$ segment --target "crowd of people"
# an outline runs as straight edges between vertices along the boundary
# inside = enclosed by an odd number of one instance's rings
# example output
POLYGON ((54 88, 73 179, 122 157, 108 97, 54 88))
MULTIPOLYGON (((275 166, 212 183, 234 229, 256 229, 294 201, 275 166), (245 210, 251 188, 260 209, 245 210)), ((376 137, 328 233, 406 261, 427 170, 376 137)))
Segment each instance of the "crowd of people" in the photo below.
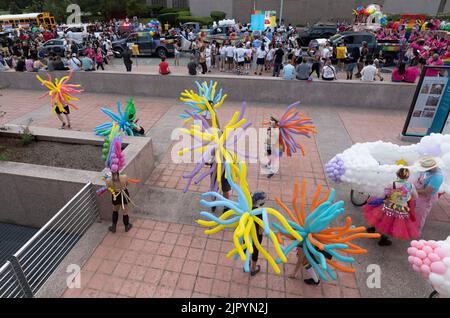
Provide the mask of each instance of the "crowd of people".
POLYGON ((112 62, 113 53, 112 48, 112 41, 117 40, 120 36, 120 25, 115 20, 108 23, 99 23, 93 24, 89 30, 85 30, 84 41, 82 44, 77 41, 71 36, 70 31, 65 33, 56 28, 49 30, 42 28, 33 28, 32 30, 16 29, 7 36, 0 39, 0 71, 4 71, 9 69, 21 72, 25 71, 30 72, 37 72, 41 70, 53 71, 54 70, 66 70, 71 69, 75 71, 82 70, 87 71, 104 70, 104 65, 112 62), (62 46, 57 49, 51 48, 45 48, 41 45, 52 39, 58 39, 62 40, 62 46), (80 48, 85 45, 85 50, 80 48))
MULTIPOLYGON (((334 46, 329 41, 315 47, 302 48, 297 40, 297 27, 281 25, 258 33, 250 32, 248 24, 237 24, 225 28, 224 36, 229 40, 210 40, 202 34, 198 35, 192 26, 167 29, 166 33, 174 36, 179 35, 192 42, 190 49, 191 58, 187 66, 189 75, 206 74, 214 71, 242 75, 270 75, 290 80, 294 79, 310 81, 314 78, 331 81, 346 77, 347 80, 358 79, 369 82, 378 80, 383 81, 383 69, 386 62, 382 51, 376 52, 364 41, 360 47, 347 48, 344 43, 334 46)), ((0 40, 0 71, 11 69, 18 71, 36 72, 42 70, 64 70, 85 71, 104 70, 106 65, 112 63, 114 54, 111 42, 121 37, 121 24, 115 20, 108 23, 97 23, 86 33, 83 54, 79 53, 79 46, 67 33, 60 37, 61 32, 39 28, 32 31, 17 30, 5 38, 0 40), (64 47, 63 53, 42 49, 40 44, 58 37, 62 39, 64 47)), ((444 60, 450 59, 450 41, 448 36, 432 31, 409 30, 388 25, 374 32, 378 41, 397 40, 400 50, 397 55, 391 77, 393 82, 415 83, 424 65, 440 66, 444 64, 444 60)), ((131 48, 126 48, 122 55, 126 71, 131 71, 133 62, 131 48)), ((181 39, 175 42, 174 66, 179 66, 182 47, 181 39)), ((159 72, 163 75, 171 74, 166 57, 160 64, 159 72)))

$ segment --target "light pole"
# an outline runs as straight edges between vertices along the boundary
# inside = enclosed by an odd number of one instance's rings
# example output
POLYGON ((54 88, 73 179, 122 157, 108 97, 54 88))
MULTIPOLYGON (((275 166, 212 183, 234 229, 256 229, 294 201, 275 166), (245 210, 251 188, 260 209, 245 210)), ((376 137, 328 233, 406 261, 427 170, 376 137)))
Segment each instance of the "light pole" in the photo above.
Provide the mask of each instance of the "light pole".
POLYGON ((284 0, 281 0, 280 3, 280 11, 279 24, 281 27, 282 16, 283 14, 284 0))

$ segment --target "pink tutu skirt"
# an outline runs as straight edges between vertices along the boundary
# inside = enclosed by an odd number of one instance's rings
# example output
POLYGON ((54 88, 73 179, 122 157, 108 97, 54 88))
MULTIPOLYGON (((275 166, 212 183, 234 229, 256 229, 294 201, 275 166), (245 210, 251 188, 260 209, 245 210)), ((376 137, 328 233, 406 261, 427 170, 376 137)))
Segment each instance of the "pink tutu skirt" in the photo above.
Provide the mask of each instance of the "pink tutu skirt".
POLYGON ((420 234, 415 221, 411 220, 410 213, 406 212, 401 212, 388 207, 383 204, 377 206, 373 206, 366 204, 363 208, 365 218, 369 226, 374 227, 377 232, 402 240, 412 240, 418 238, 420 234))

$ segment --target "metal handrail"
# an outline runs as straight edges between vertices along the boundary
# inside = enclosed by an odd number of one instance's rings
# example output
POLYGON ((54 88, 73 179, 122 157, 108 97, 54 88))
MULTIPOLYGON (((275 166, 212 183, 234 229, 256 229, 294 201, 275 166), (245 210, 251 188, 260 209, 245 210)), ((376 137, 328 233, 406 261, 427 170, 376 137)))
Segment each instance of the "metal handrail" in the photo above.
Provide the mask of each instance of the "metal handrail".
POLYGON ((0 298, 20 298, 25 296, 25 293, 15 272, 11 262, 7 261, 0 269, 0 298))
POLYGON ((38 232, 19 249, 7 263, 0 268, 0 298, 7 297, 33 297, 39 290, 51 274, 82 236, 95 221, 99 214, 95 192, 92 183, 88 183, 47 222, 38 232))

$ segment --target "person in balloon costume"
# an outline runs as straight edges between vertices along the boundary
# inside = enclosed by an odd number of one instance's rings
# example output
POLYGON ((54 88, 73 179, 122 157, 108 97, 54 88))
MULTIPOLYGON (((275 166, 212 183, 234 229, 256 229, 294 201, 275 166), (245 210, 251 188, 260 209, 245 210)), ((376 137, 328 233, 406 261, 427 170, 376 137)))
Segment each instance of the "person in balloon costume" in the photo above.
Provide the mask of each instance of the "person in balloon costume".
POLYGON ((404 240, 411 240, 419 237, 419 232, 416 223, 416 219, 414 209, 417 192, 413 184, 408 181, 411 172, 406 168, 401 168, 396 172, 398 179, 393 182, 391 188, 385 189, 385 198, 381 199, 374 199, 369 201, 363 208, 365 217, 370 227, 366 230, 370 233, 379 232, 383 234, 380 239, 378 244, 381 246, 389 246, 393 242, 389 240, 388 236, 404 240))

